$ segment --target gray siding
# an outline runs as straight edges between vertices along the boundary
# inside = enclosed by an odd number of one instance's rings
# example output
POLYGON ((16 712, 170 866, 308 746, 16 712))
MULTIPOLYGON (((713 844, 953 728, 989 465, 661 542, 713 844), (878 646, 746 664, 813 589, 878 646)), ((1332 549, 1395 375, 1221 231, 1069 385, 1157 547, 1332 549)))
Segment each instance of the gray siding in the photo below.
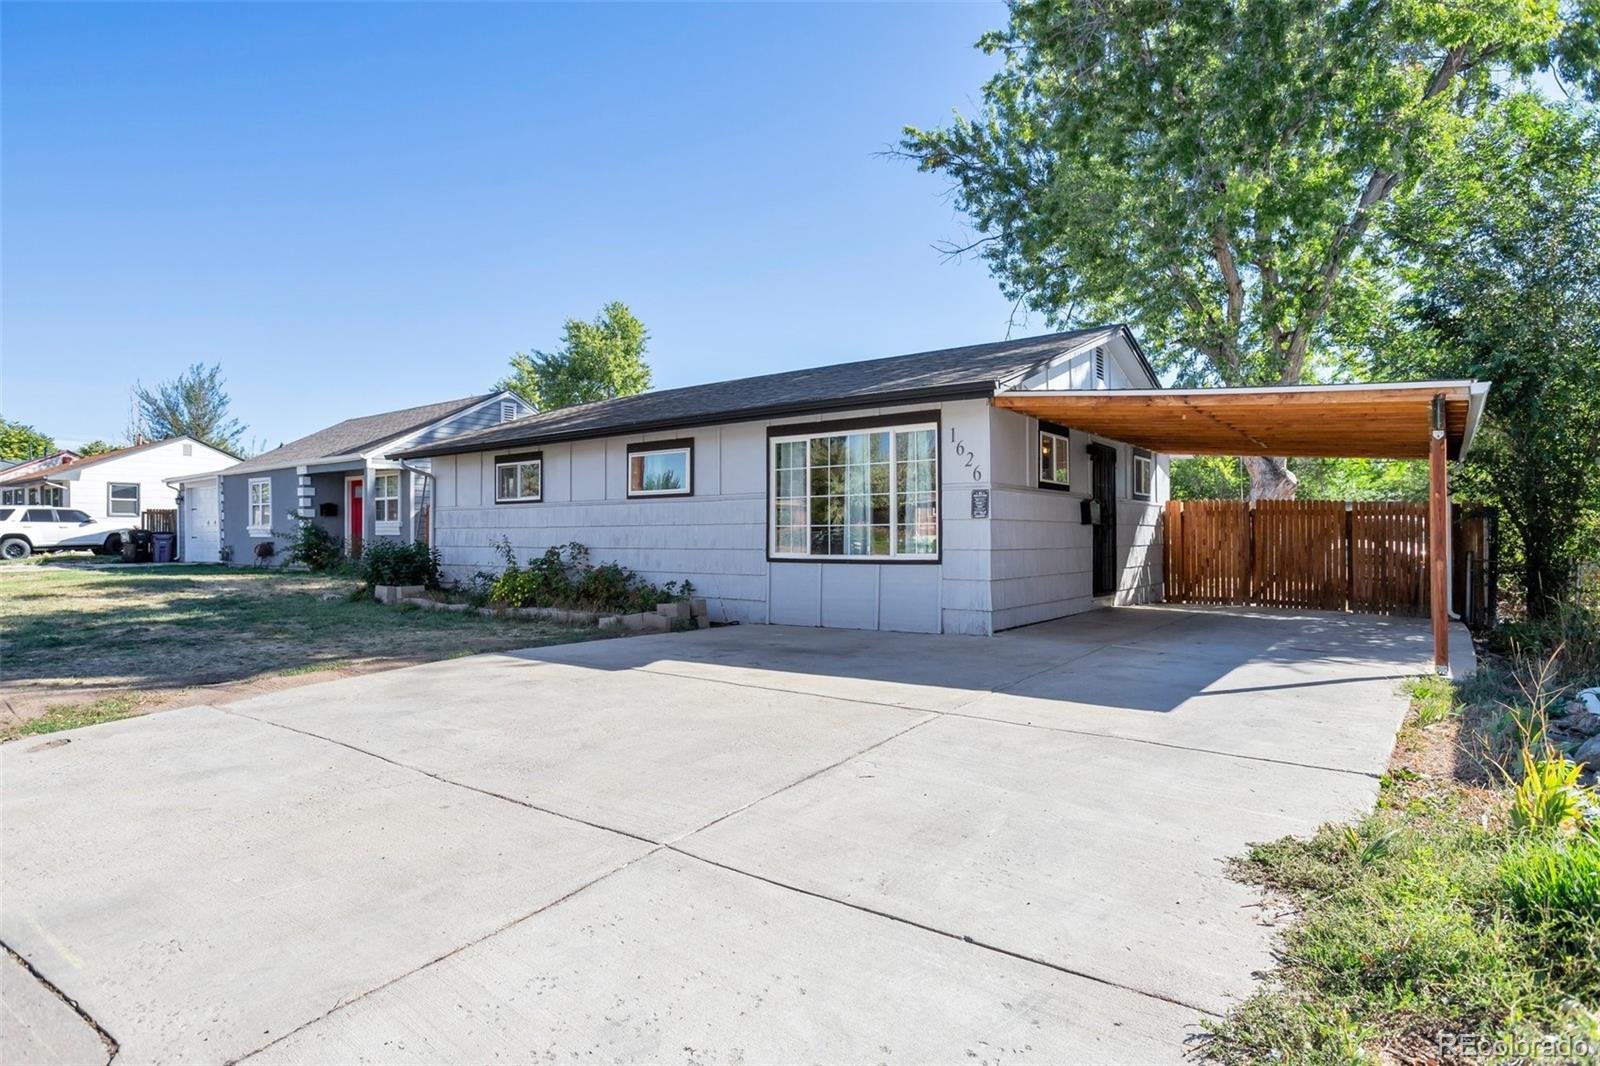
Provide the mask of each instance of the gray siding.
POLYGON ((1155 602, 1161 596, 1160 527, 1161 504, 1168 496, 1168 458, 1158 455, 1151 501, 1135 501, 1130 494, 1131 450, 1128 445, 1076 431, 1071 433, 1071 492, 1037 486, 1037 421, 1013 411, 994 409, 991 413, 998 484, 992 502, 991 556, 994 626, 1001 630, 1092 609, 1092 529, 1081 524, 1081 502, 1089 496, 1090 466, 1086 445, 1095 440, 1117 449, 1117 512, 1119 584, 1116 603, 1155 602))
MULTIPOLYGON (((982 634, 1089 609, 1090 599, 1090 531, 1079 524, 1079 494, 1038 489, 1033 471, 1037 444, 1033 420, 974 399, 939 405, 942 550, 940 563, 768 562, 767 426, 806 426, 835 420, 931 409, 926 405, 707 427, 543 446, 543 502, 495 504, 493 456, 516 448, 436 458, 436 537, 447 575, 460 581, 478 570, 499 571, 495 545, 507 539, 520 560, 573 540, 588 545, 595 563, 617 561, 656 582, 690 580, 710 600, 714 620, 848 628, 982 634), (629 500, 626 496, 626 455, 629 442, 685 437, 695 439, 693 497, 629 500), (990 518, 971 518, 974 490, 990 492, 990 518)), ((1118 505, 1124 579, 1120 602, 1139 602, 1159 596, 1159 555, 1148 558, 1165 489, 1165 462, 1161 459, 1155 498, 1149 505, 1127 499, 1118 505)), ((1074 485, 1088 485, 1087 437, 1074 437, 1074 485)), ((1119 445, 1122 495, 1127 495, 1127 447, 1119 445)))
POLYGON ((228 558, 231 548, 231 561, 236 564, 254 565, 255 561, 255 546, 269 539, 275 543, 274 564, 283 562, 287 536, 293 529, 293 520, 289 517, 297 508, 297 482, 295 470, 288 468, 253 474, 234 475, 224 474, 221 478, 221 542, 224 558, 228 558), (271 481, 272 538, 252 537, 248 531, 248 483, 253 478, 267 478, 271 481))

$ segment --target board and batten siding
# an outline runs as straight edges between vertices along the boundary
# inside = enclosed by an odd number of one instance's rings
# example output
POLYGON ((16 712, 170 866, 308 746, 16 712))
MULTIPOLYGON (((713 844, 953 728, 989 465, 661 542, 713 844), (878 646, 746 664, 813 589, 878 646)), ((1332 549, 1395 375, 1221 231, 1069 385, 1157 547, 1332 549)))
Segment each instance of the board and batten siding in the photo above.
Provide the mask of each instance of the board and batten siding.
MULTIPOLYGON (((432 461, 437 483, 435 538, 447 577, 465 581, 477 571, 497 573, 504 566, 495 548, 506 540, 520 561, 575 540, 589 547, 593 563, 617 562, 657 584, 687 579, 708 599, 713 620, 904 631, 985 634, 1092 608, 1090 529, 1080 523, 1079 504, 1088 486, 1087 435, 1073 435, 1073 492, 1037 488, 1037 422, 977 399, 712 426, 438 457, 432 461), (768 561, 768 428, 822 429, 831 421, 880 417, 888 420, 938 410, 940 456, 941 557, 937 563, 768 561), (693 497, 629 500, 626 495, 627 448, 633 442, 694 438, 693 497), (539 451, 543 460, 543 501, 523 504, 494 503, 494 456, 539 451), (974 492, 989 493, 989 518, 972 518, 974 492)), ((1165 457, 1157 457, 1156 483, 1149 503, 1129 497, 1129 446, 1107 441, 1119 450, 1119 604, 1160 598, 1158 527, 1167 481, 1165 457)))
POLYGON ((988 632, 988 592, 978 557, 986 548, 982 522, 969 519, 971 475, 957 474, 948 455, 951 428, 966 436, 972 448, 987 448, 987 402, 975 401, 846 411, 822 416, 727 424, 525 448, 508 446, 488 452, 434 458, 438 498, 435 534, 447 575, 462 581, 478 570, 498 572, 502 565, 495 548, 504 538, 521 560, 574 540, 588 546, 594 563, 617 562, 655 583, 688 580, 708 599, 714 620, 939 632, 988 632), (913 414, 940 410, 943 529, 942 563, 870 563, 768 562, 768 426, 794 426, 798 432, 834 420, 913 414), (629 500, 626 494, 627 447, 632 442, 694 438, 693 497, 629 500), (494 503, 494 457, 529 450, 543 453, 543 502, 524 504, 494 503))
POLYGON ((1071 431, 1070 491, 1038 486, 1038 420, 1014 411, 996 408, 990 410, 996 484, 992 500, 990 560, 995 630, 1006 629, 1089 610, 1097 604, 1092 594, 1092 528, 1081 523, 1081 503, 1090 496, 1091 463, 1086 446, 1095 441, 1111 446, 1117 453, 1117 538, 1119 585, 1116 604, 1155 602, 1161 598, 1161 553, 1159 521, 1170 483, 1167 457, 1157 454, 1150 501, 1134 500, 1131 495, 1131 447, 1125 443, 1071 431))

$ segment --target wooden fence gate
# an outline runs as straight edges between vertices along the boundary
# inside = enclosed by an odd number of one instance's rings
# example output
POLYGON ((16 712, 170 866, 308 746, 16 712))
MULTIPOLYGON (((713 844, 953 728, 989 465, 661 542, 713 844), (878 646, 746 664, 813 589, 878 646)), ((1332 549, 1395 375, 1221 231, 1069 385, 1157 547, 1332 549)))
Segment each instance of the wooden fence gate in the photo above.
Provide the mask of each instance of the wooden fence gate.
MULTIPOLYGON (((1366 613, 1426 615, 1428 611, 1428 548, 1427 507, 1425 503, 1262 500, 1253 506, 1244 501, 1172 501, 1166 504, 1163 560, 1165 600, 1176 603, 1249 605, 1353 611, 1366 613)), ((1463 519, 1457 507, 1454 521, 1456 610, 1473 626, 1492 623, 1494 570, 1484 561, 1492 558, 1493 515, 1478 509, 1463 519)))

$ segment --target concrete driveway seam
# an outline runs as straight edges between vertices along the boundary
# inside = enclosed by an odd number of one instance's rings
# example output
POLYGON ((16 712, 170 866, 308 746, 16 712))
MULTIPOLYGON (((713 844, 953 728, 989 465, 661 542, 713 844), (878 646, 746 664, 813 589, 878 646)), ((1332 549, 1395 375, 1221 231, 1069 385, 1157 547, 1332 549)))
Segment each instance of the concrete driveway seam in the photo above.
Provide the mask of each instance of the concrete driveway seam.
MULTIPOLYGON (((1104 732, 1016 721, 971 713, 960 709, 996 694, 1003 694, 1023 685, 1030 679, 1058 670, 1062 666, 1117 645, 1108 643, 1091 649, 1069 659, 1061 659, 1051 666, 1024 676, 1003 687, 983 690, 954 709, 939 709, 832 695, 821 697, 830 700, 901 710, 918 710, 933 716, 964 718, 1020 728, 1026 728, 1140 744, 1256 762, 1263 762, 1347 774, 1381 780, 1382 774, 1352 769, 1171 743, 1136 737, 1126 737, 1104 732)), ((802 690, 683 673, 646 666, 636 668, 639 672, 711 684, 761 691, 789 694, 803 694, 802 690)), ((1392 675, 1396 681, 1406 675, 1392 675)), ((1386 675, 1379 680, 1391 680, 1386 675)), ((762 797, 749 805, 761 802, 762 797)))
MULTIPOLYGON (((698 833, 883 746, 945 715, 943 711, 927 711, 923 718, 836 761, 812 771, 736 809, 727 812, 669 842, 658 841, 456 780, 324 735, 223 708, 227 713, 324 741, 422 775, 429 779, 655 846, 650 851, 590 881, 554 901, 331 1008, 326 1012, 235 1061, 242 1061, 339 1010, 463 950, 515 926, 567 900, 625 868, 663 849, 683 857, 767 884, 921 930, 1043 968, 1216 1017, 1216 1012, 1192 1003, 996 945, 886 911, 880 910, 768 877, 700 855, 679 845, 698 833)), ((996 724, 1027 728, 1014 723, 967 715, 954 715, 996 724)), ((751 688, 738 682, 720 682, 751 688)))
POLYGON ((982 941, 967 935, 953 932, 906 917, 771 878, 688 851, 678 845, 667 845, 667 850, 705 864, 789 891, 839 905, 870 915, 898 923, 1047 969, 1195 1011, 1211 1017, 1221 1017, 1216 1011, 1176 998, 1112 980, 1098 975, 982 941))
POLYGON ((56 985, 47 978, 27 959, 1 940, 0 947, 40 986, 66 1006, 95 1032, 107 1053, 106 1066, 115 1059, 120 1049, 118 1041, 75 1000, 68 996, 56 985))

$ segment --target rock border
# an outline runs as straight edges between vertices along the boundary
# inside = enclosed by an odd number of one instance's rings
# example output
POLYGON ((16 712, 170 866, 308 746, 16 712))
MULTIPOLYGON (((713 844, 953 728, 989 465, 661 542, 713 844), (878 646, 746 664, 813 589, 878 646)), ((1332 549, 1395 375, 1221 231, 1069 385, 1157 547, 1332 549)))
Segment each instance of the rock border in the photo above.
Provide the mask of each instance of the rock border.
POLYGON ((427 598, 420 587, 403 587, 409 594, 385 602, 413 605, 420 608, 465 613, 474 612, 487 617, 501 616, 582 625, 594 625, 603 629, 618 628, 637 633, 663 633, 672 631, 675 627, 705 629, 711 627, 706 600, 699 597, 683 600, 660 603, 654 612, 619 614, 550 607, 500 608, 472 606, 468 604, 440 602, 427 598))

